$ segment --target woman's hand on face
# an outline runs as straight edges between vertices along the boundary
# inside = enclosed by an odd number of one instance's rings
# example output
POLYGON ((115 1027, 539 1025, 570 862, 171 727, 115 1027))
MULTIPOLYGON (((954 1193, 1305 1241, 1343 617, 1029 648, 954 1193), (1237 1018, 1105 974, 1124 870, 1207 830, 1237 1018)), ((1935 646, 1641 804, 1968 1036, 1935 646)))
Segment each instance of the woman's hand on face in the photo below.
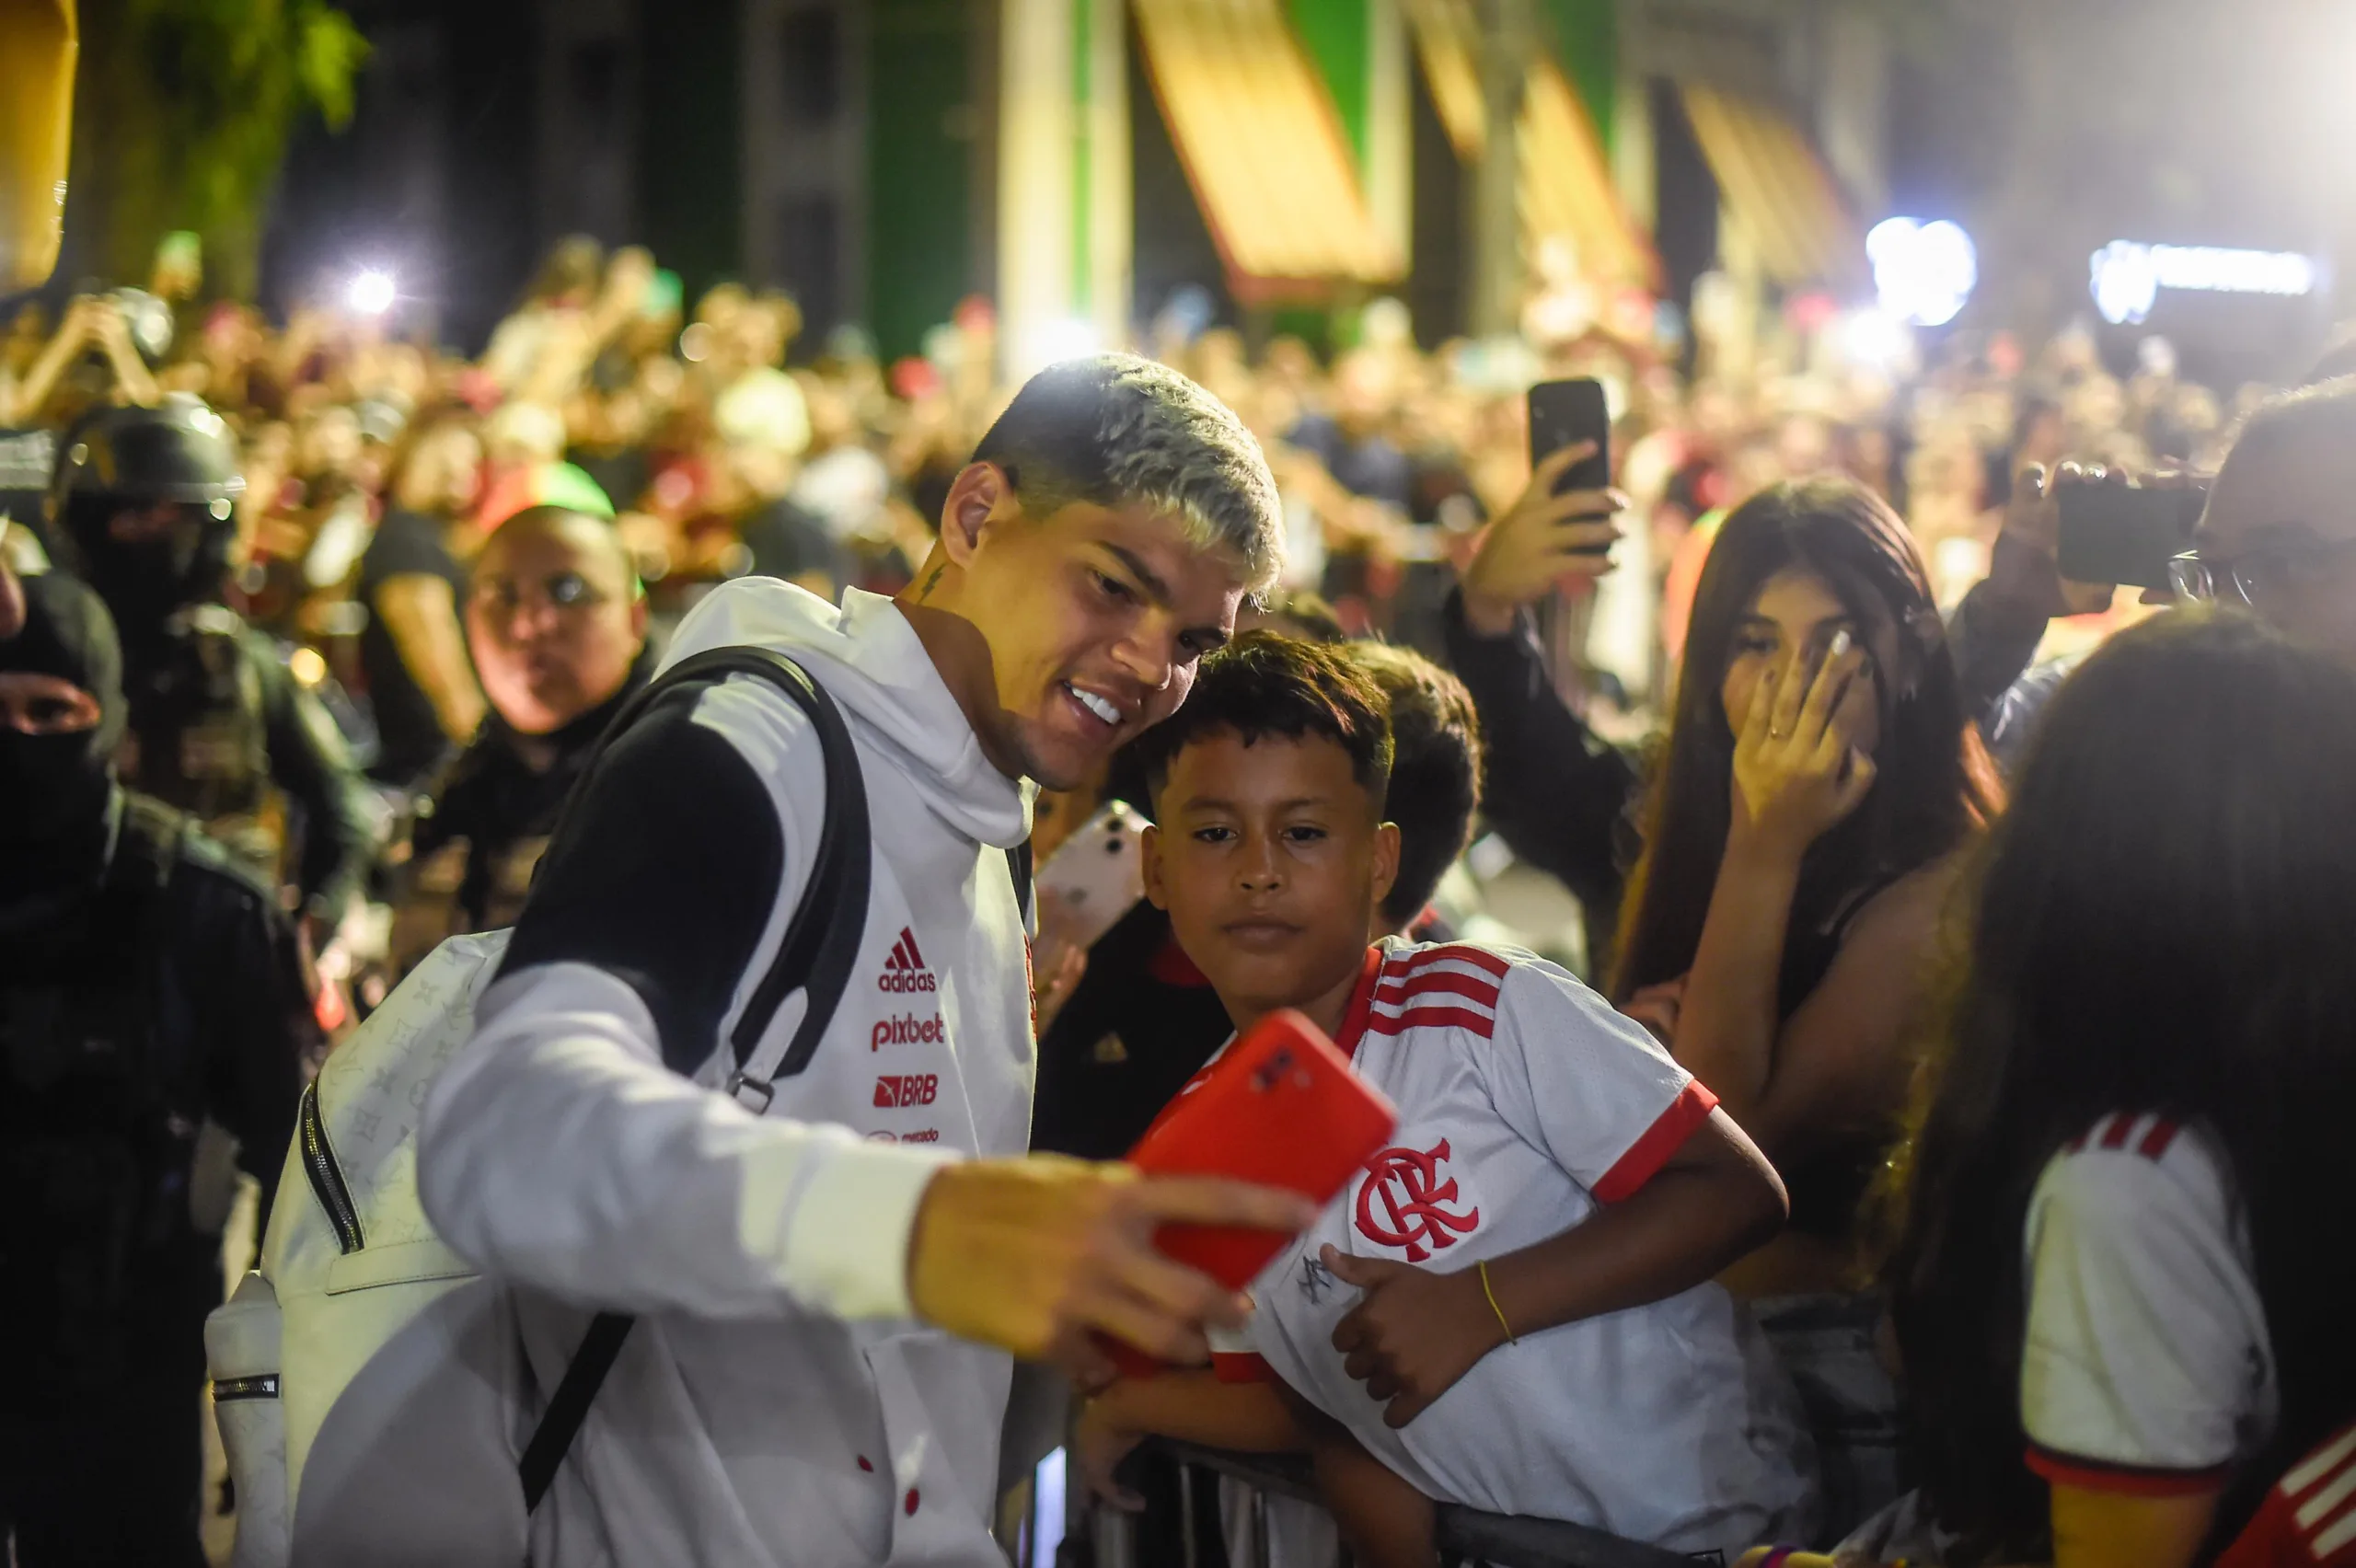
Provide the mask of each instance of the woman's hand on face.
POLYGON ((1854 746, 1842 710, 1866 675, 1867 657, 1849 632, 1842 631, 1811 681, 1797 654, 1755 686, 1733 758, 1734 810, 1728 845, 1744 840, 1796 858, 1861 804, 1876 776, 1873 759, 1854 746))
POLYGON ((1488 526, 1461 580, 1468 625, 1479 636, 1501 636, 1511 630, 1518 609, 1539 599, 1568 576, 1598 577, 1611 570, 1609 549, 1623 535, 1612 517, 1629 504, 1626 497, 1616 490, 1576 490, 1556 496, 1553 486, 1574 464, 1594 455, 1593 443, 1583 443, 1559 450, 1537 465, 1529 485, 1509 509, 1488 526))

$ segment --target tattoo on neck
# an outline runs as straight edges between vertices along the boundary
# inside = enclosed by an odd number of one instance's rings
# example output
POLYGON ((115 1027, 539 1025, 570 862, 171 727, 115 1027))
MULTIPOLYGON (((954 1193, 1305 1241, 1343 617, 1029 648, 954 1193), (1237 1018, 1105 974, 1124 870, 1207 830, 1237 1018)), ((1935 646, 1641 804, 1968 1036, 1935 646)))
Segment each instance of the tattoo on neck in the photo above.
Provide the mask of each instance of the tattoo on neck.
POLYGON ((945 566, 938 566, 921 586, 918 596, 920 603, 927 600, 938 585, 945 572, 945 566))

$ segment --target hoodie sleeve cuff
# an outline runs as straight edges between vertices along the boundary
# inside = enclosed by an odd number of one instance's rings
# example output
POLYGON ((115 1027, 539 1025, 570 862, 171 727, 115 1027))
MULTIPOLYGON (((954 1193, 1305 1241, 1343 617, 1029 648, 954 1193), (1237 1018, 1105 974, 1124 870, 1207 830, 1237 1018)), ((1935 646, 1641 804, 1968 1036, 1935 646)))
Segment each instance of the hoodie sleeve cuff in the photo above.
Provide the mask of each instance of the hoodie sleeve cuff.
POLYGON ((748 1241, 773 1255, 779 1283, 796 1302, 846 1320, 904 1318, 914 1315, 907 1286, 907 1251, 918 1207, 933 1174, 956 1158, 953 1153, 862 1142, 842 1132, 815 1158, 747 1161, 743 1198, 748 1241))

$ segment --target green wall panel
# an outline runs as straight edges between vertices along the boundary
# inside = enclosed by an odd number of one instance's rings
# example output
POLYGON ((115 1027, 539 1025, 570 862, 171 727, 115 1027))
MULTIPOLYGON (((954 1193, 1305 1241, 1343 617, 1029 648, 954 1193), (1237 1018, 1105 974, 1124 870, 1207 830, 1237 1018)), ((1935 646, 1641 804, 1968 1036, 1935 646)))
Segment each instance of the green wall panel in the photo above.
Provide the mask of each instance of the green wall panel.
POLYGON ((1607 154, 1611 145, 1618 67, 1617 0, 1545 0, 1546 19, 1551 24, 1559 58, 1590 116, 1607 154))
POLYGON ((1288 0, 1288 11, 1295 32, 1326 86, 1361 173, 1365 170, 1369 156, 1369 121, 1371 89, 1369 65, 1369 0, 1288 0))
POLYGON ((870 14, 868 171, 868 317, 881 351, 887 358, 917 353, 926 329, 947 319, 957 300, 972 289, 973 128, 979 122, 974 99, 975 10, 963 0, 872 0, 870 14))

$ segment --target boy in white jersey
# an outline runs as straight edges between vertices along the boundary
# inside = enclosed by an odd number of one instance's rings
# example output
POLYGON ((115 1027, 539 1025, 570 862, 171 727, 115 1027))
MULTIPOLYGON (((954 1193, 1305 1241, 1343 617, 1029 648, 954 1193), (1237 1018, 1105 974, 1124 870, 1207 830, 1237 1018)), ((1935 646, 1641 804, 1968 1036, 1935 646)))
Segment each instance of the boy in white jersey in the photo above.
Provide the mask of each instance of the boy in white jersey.
POLYGON ((1432 1500, 1576 1521, 1683 1551, 1733 1552, 1806 1523, 1807 1454, 1788 1393, 1746 1320, 1709 1276, 1772 1234, 1784 1213, 1782 1188, 1762 1156, 1652 1040, 1563 971, 1519 951, 1366 940, 1398 865, 1398 830, 1380 820, 1391 749, 1380 692, 1337 651, 1255 635, 1207 663, 1188 707, 1143 743, 1159 824, 1146 843, 1146 887, 1241 1029, 1283 1006, 1307 1012, 1400 1107, 1396 1136, 1256 1282, 1248 1358, 1222 1357, 1221 1378, 1183 1373, 1116 1385, 1092 1403, 1082 1425, 1081 1459, 1104 1492, 1112 1463, 1144 1432, 1258 1450, 1306 1449, 1357 1561, 1380 1565, 1432 1562, 1432 1500), (1241 1358, 1272 1381, 1224 1382, 1241 1358))

